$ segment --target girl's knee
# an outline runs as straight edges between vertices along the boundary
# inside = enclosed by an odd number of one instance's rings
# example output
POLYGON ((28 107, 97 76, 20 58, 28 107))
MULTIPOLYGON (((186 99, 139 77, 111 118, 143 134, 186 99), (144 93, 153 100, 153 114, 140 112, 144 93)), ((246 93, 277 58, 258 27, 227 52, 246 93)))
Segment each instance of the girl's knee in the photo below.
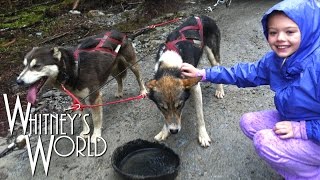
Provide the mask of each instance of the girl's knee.
POLYGON ((251 139, 252 139, 256 132, 257 132, 264 129, 272 129, 275 123, 278 122, 279 119, 276 111, 274 111, 268 110, 270 111, 266 111, 252 112, 243 114, 240 120, 240 127, 241 129, 244 133, 247 136, 251 139))
POLYGON ((240 119, 240 127, 246 127, 251 124, 252 119, 252 115, 251 114, 253 113, 245 113, 245 115, 244 113, 240 119))

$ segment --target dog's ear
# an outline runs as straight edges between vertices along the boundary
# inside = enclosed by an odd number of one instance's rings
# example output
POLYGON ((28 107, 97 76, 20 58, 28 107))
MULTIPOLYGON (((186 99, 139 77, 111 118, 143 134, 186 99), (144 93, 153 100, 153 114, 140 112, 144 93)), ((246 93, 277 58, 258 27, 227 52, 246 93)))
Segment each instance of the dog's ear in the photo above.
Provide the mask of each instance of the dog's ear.
POLYGON ((35 53, 34 52, 38 49, 40 48, 38 47, 33 47, 30 51, 25 54, 26 55, 21 54, 21 57, 25 59, 28 57, 33 56, 31 55, 35 53))
POLYGON ((146 86, 150 92, 150 90, 155 90, 157 82, 154 78, 153 80, 151 80, 146 83, 146 86))
POLYGON ((202 78, 203 77, 193 77, 191 78, 187 78, 182 80, 183 84, 183 85, 185 88, 186 89, 191 89, 191 87, 192 87, 198 83, 202 78))
POLYGON ((62 57, 61 52, 58 47, 54 47, 53 50, 53 57, 59 60, 60 62, 61 59, 61 55, 62 57))

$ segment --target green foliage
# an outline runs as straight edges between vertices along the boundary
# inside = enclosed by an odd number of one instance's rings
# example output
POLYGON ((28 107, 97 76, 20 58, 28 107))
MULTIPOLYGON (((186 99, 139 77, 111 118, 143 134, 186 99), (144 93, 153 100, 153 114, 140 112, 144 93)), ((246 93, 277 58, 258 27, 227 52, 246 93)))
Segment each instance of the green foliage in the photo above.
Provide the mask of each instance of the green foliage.
POLYGON ((10 13, 14 15, 7 15, 8 12, 4 12, 3 14, 0 14, 0 29, 7 29, 5 28, 14 29, 21 28, 30 26, 45 19, 48 16, 53 17, 59 15, 57 14, 62 14, 62 11, 66 9, 70 9, 74 1, 75 0, 65 0, 60 3, 56 4, 54 4, 40 5, 29 8, 28 9, 19 11, 15 13, 10 13))
POLYGON ((29 26, 43 19, 44 15, 44 13, 47 7, 45 6, 37 6, 35 7, 26 11, 22 11, 15 14, 11 16, 7 16, 3 14, 0 14, 0 18, 2 23, 0 25, 0 29, 4 29, 6 28, 13 29, 20 28, 24 27, 29 26))
POLYGON ((47 7, 47 11, 54 11, 59 12, 63 10, 70 9, 71 9, 74 2, 74 0, 63 0, 62 2, 53 4, 47 7))

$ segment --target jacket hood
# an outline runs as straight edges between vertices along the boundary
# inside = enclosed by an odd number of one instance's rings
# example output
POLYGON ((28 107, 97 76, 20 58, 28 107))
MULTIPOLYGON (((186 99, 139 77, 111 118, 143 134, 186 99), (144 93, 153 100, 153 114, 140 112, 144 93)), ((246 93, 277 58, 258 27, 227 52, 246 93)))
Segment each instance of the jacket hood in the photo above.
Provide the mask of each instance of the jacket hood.
MULTIPOLYGON (((281 73, 285 78, 290 79, 297 75, 304 70, 307 63, 315 56, 311 56, 315 50, 320 49, 320 0, 284 0, 270 8, 264 15, 261 21, 263 27, 263 31, 266 38, 268 38, 267 28, 267 24, 268 16, 274 11, 280 11, 284 12, 287 16, 297 24, 300 30, 301 34, 301 42, 300 46, 297 51, 288 58, 282 68, 281 73)), ((273 52, 273 57, 279 57, 273 52)))

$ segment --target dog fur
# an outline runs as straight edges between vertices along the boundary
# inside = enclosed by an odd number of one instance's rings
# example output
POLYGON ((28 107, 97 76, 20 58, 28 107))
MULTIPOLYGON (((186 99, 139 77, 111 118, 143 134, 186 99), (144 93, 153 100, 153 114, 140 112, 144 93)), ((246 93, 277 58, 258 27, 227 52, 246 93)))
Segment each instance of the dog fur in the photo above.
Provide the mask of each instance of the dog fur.
MULTIPOLYGON (((187 62, 197 67, 204 50, 212 66, 220 64, 220 31, 214 20, 206 16, 202 16, 200 17, 191 17, 181 24, 179 27, 169 34, 165 43, 160 45, 156 58, 155 73, 154 79, 148 81, 146 85, 149 92, 148 96, 157 106, 164 116, 165 122, 163 128, 154 138, 158 141, 164 140, 171 134, 175 134, 179 132, 181 128, 181 121, 182 111, 185 103, 191 94, 193 96, 198 124, 198 130, 199 134, 198 139, 202 147, 206 147, 210 146, 211 140, 206 130, 203 114, 202 95, 200 84, 199 82, 202 77, 188 78, 182 77, 180 68, 183 62, 187 62), (195 30, 184 30, 182 35, 179 31, 200 21, 201 21, 203 31, 195 32, 195 30), (176 41, 173 49, 168 48, 170 43, 176 41), (182 36, 186 37, 185 39, 179 40, 182 36), (201 33, 204 33, 201 40, 201 33)), ((222 85, 217 85, 215 96, 218 98, 223 98, 224 92, 222 85)))
MULTIPOLYGON (((43 85, 52 85, 60 89, 62 83, 69 90, 77 96, 80 100, 88 96, 86 100, 85 104, 102 104, 102 95, 99 89, 107 80, 110 74, 116 79, 118 86, 115 97, 123 97, 123 80, 126 75, 126 69, 130 68, 136 77, 140 90, 140 94, 146 95, 146 90, 140 74, 135 51, 130 41, 120 32, 114 30, 109 33, 113 39, 122 40, 121 49, 117 50, 117 44, 106 41, 106 46, 113 51, 119 52, 114 56, 101 50, 87 51, 80 48, 85 47, 96 47, 98 38, 104 38, 105 33, 87 38, 77 47, 36 47, 26 54, 23 64, 26 66, 17 79, 19 85, 30 85, 28 97, 29 102, 34 103, 35 99, 34 95, 39 92, 43 85), (74 55, 79 48, 77 56, 74 55)), ((101 106, 90 109, 91 111, 94 128, 91 138, 91 142, 96 142, 97 137, 101 137, 103 111, 101 106)), ((90 130, 83 120, 83 131, 79 134, 83 137, 89 137, 90 130)))

